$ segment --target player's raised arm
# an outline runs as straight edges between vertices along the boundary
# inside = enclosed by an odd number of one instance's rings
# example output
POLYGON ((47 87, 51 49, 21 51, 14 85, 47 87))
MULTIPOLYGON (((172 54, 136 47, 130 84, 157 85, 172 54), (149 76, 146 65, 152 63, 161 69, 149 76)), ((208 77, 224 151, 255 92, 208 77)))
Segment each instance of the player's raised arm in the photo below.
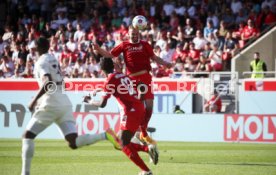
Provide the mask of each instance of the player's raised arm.
POLYGON ((115 57, 109 52, 100 47, 97 43, 93 43, 91 44, 93 49, 94 50, 95 50, 101 55, 104 57, 111 58, 115 57))
POLYGON ((87 95, 83 97, 83 102, 87 103, 94 106, 104 108, 106 106, 107 102, 108 99, 106 98, 100 97, 102 98, 98 101, 92 100, 91 96, 89 95, 91 94, 87 95))
POLYGON ((166 68, 171 68, 172 66, 172 64, 168 62, 165 61, 159 57, 154 54, 152 58, 154 61, 155 59, 155 62, 162 65, 168 67, 166 68))

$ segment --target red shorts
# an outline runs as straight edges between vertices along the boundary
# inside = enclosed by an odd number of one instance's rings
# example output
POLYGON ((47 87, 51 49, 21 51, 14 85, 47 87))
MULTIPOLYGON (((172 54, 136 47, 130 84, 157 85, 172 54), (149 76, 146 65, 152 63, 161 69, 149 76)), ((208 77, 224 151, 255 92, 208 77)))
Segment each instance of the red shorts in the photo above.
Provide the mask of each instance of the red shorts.
POLYGON ((143 104, 141 102, 141 104, 133 106, 133 108, 129 111, 125 112, 125 114, 121 119, 120 129, 123 130, 128 130, 134 133, 136 132, 141 124, 141 123, 144 119, 145 115, 145 109, 143 104))
POLYGON ((145 84, 147 88, 146 89, 146 93, 144 95, 144 99, 154 99, 153 91, 152 86, 153 86, 152 83, 152 77, 150 73, 144 73, 146 74, 142 74, 137 76, 131 76, 132 80, 136 81, 134 83, 136 86, 137 87, 139 83, 141 83, 145 84))

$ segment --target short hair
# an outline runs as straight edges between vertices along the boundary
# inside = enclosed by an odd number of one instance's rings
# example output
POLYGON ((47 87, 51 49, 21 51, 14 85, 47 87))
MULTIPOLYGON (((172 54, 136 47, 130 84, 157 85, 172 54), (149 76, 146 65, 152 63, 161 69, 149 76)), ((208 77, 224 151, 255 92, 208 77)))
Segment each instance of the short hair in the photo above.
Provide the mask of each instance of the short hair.
POLYGON ((107 73, 109 73, 113 72, 114 68, 113 60, 110 58, 103 57, 102 59, 101 57, 100 64, 101 69, 107 73))
POLYGON ((36 41, 37 48, 39 52, 45 53, 48 52, 50 45, 48 40, 44 37, 39 37, 36 41))

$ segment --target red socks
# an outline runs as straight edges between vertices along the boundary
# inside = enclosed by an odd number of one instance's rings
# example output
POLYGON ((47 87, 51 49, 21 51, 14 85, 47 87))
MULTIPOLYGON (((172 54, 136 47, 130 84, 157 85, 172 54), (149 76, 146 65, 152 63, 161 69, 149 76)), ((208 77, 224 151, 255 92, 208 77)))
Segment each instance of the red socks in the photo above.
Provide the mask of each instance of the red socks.
MULTIPOLYGON (((142 159, 140 157, 138 154, 137 150, 134 148, 137 146, 133 147, 133 145, 137 145, 131 143, 127 145, 123 147, 122 151, 127 155, 129 159, 133 162, 139 167, 140 167, 141 170, 145 171, 149 171, 149 169, 142 159)), ((141 148, 139 149, 143 149, 145 148, 141 148)))
POLYGON ((141 127, 140 127, 143 137, 144 137, 148 136, 147 131, 147 127, 149 122, 152 115, 152 110, 146 110, 145 114, 145 118, 143 122, 141 127))
POLYGON ((148 152, 149 150, 148 151, 148 146, 137 144, 130 142, 132 143, 130 143, 133 148, 138 152, 142 151, 143 152, 148 152))

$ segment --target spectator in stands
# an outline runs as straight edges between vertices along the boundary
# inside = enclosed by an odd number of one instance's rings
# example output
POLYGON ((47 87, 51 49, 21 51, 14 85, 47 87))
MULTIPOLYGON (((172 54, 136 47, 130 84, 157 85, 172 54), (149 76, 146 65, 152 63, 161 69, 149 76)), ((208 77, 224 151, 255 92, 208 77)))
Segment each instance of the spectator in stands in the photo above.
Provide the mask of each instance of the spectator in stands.
POLYGON ((0 79, 5 79, 4 73, 0 68, 0 79))
POLYGON ((208 74, 211 70, 210 64, 207 62, 208 58, 204 57, 203 53, 200 54, 200 58, 199 62, 196 67, 195 71, 198 72, 206 72, 206 74, 197 74, 199 75, 195 77, 208 77, 208 76, 207 72, 208 74))
POLYGON ((236 15, 242 10, 243 10, 243 5, 241 1, 237 0, 232 0, 231 5, 231 9, 233 14, 236 15))
POLYGON ((2 70, 4 74, 4 78, 5 77, 7 78, 12 76, 14 72, 14 63, 10 60, 8 56, 4 55, 1 59, 2 59, 2 64, 0 66, 0 70, 2 70))
POLYGON ((243 30, 241 34, 241 37, 242 41, 246 43, 247 42, 251 39, 252 39, 258 36, 259 32, 257 28, 254 26, 254 22, 250 19, 248 19, 247 24, 243 30))
POLYGON ((232 32, 228 31, 230 32, 227 32, 224 43, 223 44, 223 54, 222 56, 223 62, 226 64, 222 67, 224 67, 224 70, 230 70, 231 68, 231 59, 236 53, 238 49, 238 41, 233 38, 232 36, 232 32))
MULTIPOLYGON (((167 43, 165 46, 165 49, 160 52, 160 58, 166 62, 171 63, 172 63, 172 57, 175 49, 171 49, 170 44, 167 43)), ((163 76, 167 76, 168 74, 169 69, 168 69, 164 67, 164 69, 163 67, 165 73, 163 73, 163 76)))
POLYGON ((224 37, 225 37, 227 33, 229 30, 227 28, 225 21, 221 20, 220 23, 219 30, 218 28, 219 36, 224 37))
POLYGON ((184 65, 184 71, 187 72, 194 72, 196 67, 195 68, 195 64, 193 62, 193 58, 189 57, 187 57, 184 65))
POLYGON ((203 50, 202 53, 205 58, 209 58, 209 55, 212 49, 211 48, 211 43, 207 42, 205 45, 203 50))
POLYGON ((205 39, 207 39, 209 36, 209 34, 214 32, 215 28, 214 27, 212 19, 211 21, 210 19, 207 23, 207 24, 204 28, 203 34, 205 39))
POLYGON ((182 60, 180 60, 182 59, 178 57, 175 61, 175 63, 173 69, 174 72, 180 72, 184 71, 184 65, 182 60))
POLYGON ((15 79, 23 78, 20 73, 19 69, 16 68, 14 71, 14 75, 10 78, 15 79))
POLYGON ((80 76, 78 68, 74 68, 70 78, 80 78, 80 76))
POLYGON ((208 16, 206 20, 206 26, 208 26, 208 24, 211 20, 212 21, 211 24, 212 22, 212 27, 216 29, 219 27, 219 20, 217 15, 210 11, 207 12, 208 16))
POLYGON ((34 42, 32 42, 29 46, 29 52, 27 56, 27 60, 31 60, 30 59, 34 61, 35 63, 37 61, 39 57, 36 51, 36 46, 34 42))
POLYGON ((60 63, 61 71, 62 75, 65 77, 69 78, 71 76, 72 70, 72 69, 69 63, 69 59, 63 59, 61 65, 60 63))
POLYGON ((174 50, 175 49, 177 44, 177 40, 173 37, 172 32, 168 31, 166 33, 167 40, 167 44, 169 44, 170 48, 174 50))
POLYGON ((12 54, 12 60, 15 64, 18 60, 18 58, 20 51, 20 43, 19 42, 15 42, 15 46, 12 54))
POLYGON ((192 41, 195 36, 196 30, 192 23, 192 20, 189 18, 187 18, 186 21, 186 25, 184 27, 184 35, 185 41, 189 42, 192 41))
POLYGON ((24 60, 25 63, 27 60, 27 56, 29 52, 28 50, 25 42, 23 42, 23 44, 22 42, 20 46, 21 48, 19 54, 19 56, 18 57, 24 60))
POLYGON ((250 62, 250 70, 252 73, 251 78, 264 78, 265 76, 266 75, 263 73, 267 71, 267 67, 265 62, 264 61, 260 59, 260 54, 259 52, 255 52, 254 55, 254 60, 250 62))
POLYGON ((109 52, 115 45, 115 42, 112 37, 112 35, 108 33, 106 36, 106 38, 104 44, 106 47, 109 52))
POLYGON ((24 73, 21 75, 25 78, 34 78, 33 71, 32 69, 28 68, 26 68, 24 73))
POLYGON ((159 37, 156 43, 156 45, 160 47, 162 51, 163 50, 164 50, 166 46, 167 42, 167 37, 165 32, 162 32, 160 35, 160 39, 159 37))
POLYGON ((160 30, 156 24, 154 23, 150 23, 150 29, 148 30, 147 35, 152 35, 153 37, 153 41, 156 42, 158 38, 158 35, 160 35, 160 30))
POLYGON ((195 43, 191 42, 189 45, 189 48, 188 55, 191 59, 192 58, 194 64, 197 64, 198 63, 201 51, 199 49, 195 49, 195 43))
MULTIPOLYGON (((275 22, 276 22, 276 13, 271 11, 271 7, 269 6, 265 6, 263 7, 261 12, 257 18, 257 24, 256 24, 259 28, 263 30, 264 29, 275 22)), ((276 7, 276 2, 275 5, 276 7)))
POLYGON ((6 42, 10 43, 12 39, 13 35, 13 32, 10 25, 6 25, 5 28, 5 32, 2 37, 2 39, 5 43, 6 42))
POLYGON ((177 61, 175 60, 179 58, 181 61, 185 61, 186 56, 187 58, 188 52, 184 51, 183 48, 182 44, 177 44, 176 49, 175 49, 173 54, 172 56, 172 60, 173 62, 177 61))
POLYGON ((199 50, 203 50, 204 48, 204 46, 207 42, 205 38, 203 36, 201 30, 197 30, 196 33, 196 37, 194 37, 193 42, 195 45, 195 49, 199 50))
POLYGON ((0 57, 4 52, 5 45, 7 45, 7 43, 3 42, 1 33, 0 36, 0 57))
POLYGON ((236 15, 235 24, 237 25, 241 23, 241 22, 246 23, 246 21, 248 18, 249 17, 245 14, 244 10, 240 10, 237 16, 236 15))
POLYGON ((209 59, 210 63, 211 66, 213 71, 222 71, 223 67, 222 60, 222 52, 219 50, 217 45, 212 45, 212 50, 209 55, 209 59))
POLYGON ((92 78, 91 73, 89 70, 90 69, 85 69, 83 73, 82 78, 92 78))
POLYGON ((73 70, 77 69, 78 71, 79 76, 80 78, 83 74, 85 70, 85 65, 83 64, 83 60, 80 58, 78 58, 76 63, 75 64, 73 68, 73 70))
POLYGON ((15 68, 17 71, 13 71, 16 72, 18 71, 21 74, 22 73, 24 72, 26 67, 26 63, 24 59, 20 58, 19 58, 15 65, 15 68))
POLYGON ((226 8, 225 13, 222 14, 221 20, 224 21, 227 27, 227 28, 232 29, 236 28, 235 27, 235 17, 232 13, 232 11, 228 8, 226 8))
POLYGON ((221 111, 222 106, 222 102, 220 96, 220 94, 216 91, 215 91, 211 98, 206 102, 204 106, 205 112, 220 113, 221 111))

